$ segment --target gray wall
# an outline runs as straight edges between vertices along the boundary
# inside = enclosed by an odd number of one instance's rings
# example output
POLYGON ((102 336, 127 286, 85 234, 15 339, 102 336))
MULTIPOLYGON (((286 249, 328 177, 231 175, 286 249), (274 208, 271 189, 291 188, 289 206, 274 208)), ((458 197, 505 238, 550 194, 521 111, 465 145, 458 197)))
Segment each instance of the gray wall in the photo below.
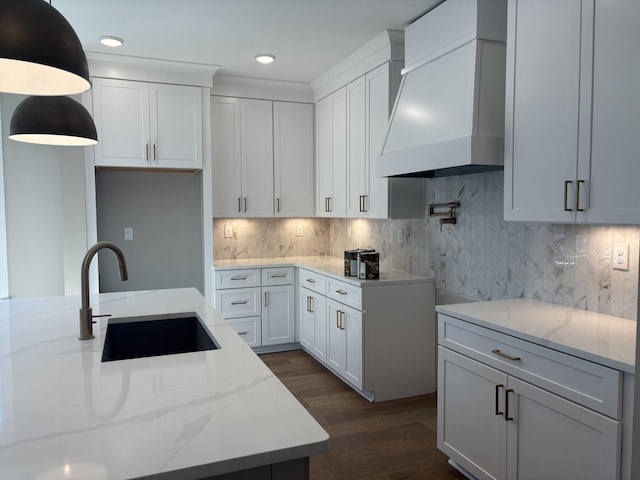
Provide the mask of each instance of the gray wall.
POLYGON ((201 173, 98 170, 96 174, 98 240, 112 241, 122 248, 127 261, 129 277, 127 282, 120 282, 115 256, 107 250, 99 252, 100 292, 127 291, 170 288, 194 287, 204 294, 203 279, 202 182, 201 173), (123 240, 124 226, 133 227, 133 240, 123 240))

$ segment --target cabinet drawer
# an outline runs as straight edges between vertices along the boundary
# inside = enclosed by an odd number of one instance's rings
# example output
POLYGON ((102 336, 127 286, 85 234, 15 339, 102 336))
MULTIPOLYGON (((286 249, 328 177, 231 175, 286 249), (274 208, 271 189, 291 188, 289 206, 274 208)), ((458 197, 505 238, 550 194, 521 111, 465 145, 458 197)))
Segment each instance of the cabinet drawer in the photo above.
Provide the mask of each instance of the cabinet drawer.
POLYGON ((346 305, 348 305, 358 310, 362 310, 362 291, 360 287, 356 286, 337 280, 331 278, 327 278, 327 291, 326 295, 331 298, 346 305))
POLYGON ((215 270, 215 290, 260 286, 260 269, 240 269, 236 270, 215 270))
POLYGON ((616 370, 523 340, 441 314, 439 314, 438 331, 438 338, 441 345, 468 356, 507 373, 594 410, 617 419, 621 418, 621 405, 622 373, 616 370))
POLYGON ((225 319, 252 316, 257 315, 261 315, 261 304, 260 300, 261 292, 261 288, 257 287, 253 288, 224 290, 216 290, 216 309, 225 319))
POLYGON ((326 293, 326 278, 324 275, 311 271, 303 269, 299 269, 299 281, 300 285, 320 294, 325 295, 326 293))
POLYGON ((234 319, 229 319, 227 322, 249 346, 253 347, 261 345, 260 341, 261 337, 261 316, 253 316, 255 317, 250 317, 234 319))
POLYGON ((294 284, 294 267, 278 267, 276 268, 262 268, 262 285, 264 286, 283 285, 294 284))

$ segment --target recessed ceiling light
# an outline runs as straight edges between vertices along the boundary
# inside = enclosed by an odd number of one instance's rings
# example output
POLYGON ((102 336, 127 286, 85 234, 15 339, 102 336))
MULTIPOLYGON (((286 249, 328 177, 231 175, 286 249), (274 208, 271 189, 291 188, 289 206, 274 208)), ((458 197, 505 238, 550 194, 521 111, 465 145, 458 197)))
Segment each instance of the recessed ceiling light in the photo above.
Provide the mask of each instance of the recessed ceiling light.
POLYGON ((106 46, 113 47, 117 47, 121 46, 124 42, 124 40, 120 38, 113 36, 100 36, 99 39, 102 44, 106 46))
POLYGON ((274 61, 276 57, 274 55, 270 54, 259 54, 255 56, 255 60, 259 62, 259 63, 268 64, 274 61))

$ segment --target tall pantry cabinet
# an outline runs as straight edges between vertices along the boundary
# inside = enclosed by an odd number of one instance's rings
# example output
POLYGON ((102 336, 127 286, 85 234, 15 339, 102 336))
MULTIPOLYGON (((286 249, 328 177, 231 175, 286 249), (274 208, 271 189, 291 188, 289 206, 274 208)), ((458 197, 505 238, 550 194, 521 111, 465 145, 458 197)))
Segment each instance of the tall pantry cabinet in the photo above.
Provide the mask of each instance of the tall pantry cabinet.
POLYGON ((640 122, 640 98, 637 87, 640 82, 640 58, 636 51, 640 41, 640 10, 636 0, 621 0, 613 2, 597 2, 593 0, 566 0, 555 2, 543 2, 532 0, 513 0, 508 3, 507 77, 505 151, 505 220, 636 224, 640 222, 640 190, 636 187, 640 174, 640 138, 637 133, 640 122))

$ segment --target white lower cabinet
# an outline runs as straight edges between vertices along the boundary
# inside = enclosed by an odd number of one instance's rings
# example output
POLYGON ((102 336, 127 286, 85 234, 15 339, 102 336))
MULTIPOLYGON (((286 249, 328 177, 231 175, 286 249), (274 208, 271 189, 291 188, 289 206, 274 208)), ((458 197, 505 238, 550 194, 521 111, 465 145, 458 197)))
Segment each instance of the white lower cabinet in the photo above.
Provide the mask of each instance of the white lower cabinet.
POLYGON ((479 479, 603 480, 620 478, 621 433, 622 429, 620 402, 621 380, 620 372, 476 326, 467 329, 464 322, 441 315, 439 321, 438 378, 438 447, 455 462, 479 479), (594 401, 589 408, 579 401, 583 396, 594 401))
POLYGON ((328 344, 327 349, 327 364, 339 375, 358 389, 362 389, 363 383, 363 316, 361 312, 336 301, 328 299, 327 305, 328 344))
POLYGON ((228 269, 215 271, 215 307, 240 336, 252 347, 279 345, 296 342, 295 324, 294 271, 293 267, 273 267, 275 268, 228 269), (250 287, 245 285, 258 285, 250 287))
POLYGON ((316 358, 325 363, 327 360, 327 302, 324 296, 305 287, 299 289, 300 321, 300 343, 303 348, 313 354, 316 358))

